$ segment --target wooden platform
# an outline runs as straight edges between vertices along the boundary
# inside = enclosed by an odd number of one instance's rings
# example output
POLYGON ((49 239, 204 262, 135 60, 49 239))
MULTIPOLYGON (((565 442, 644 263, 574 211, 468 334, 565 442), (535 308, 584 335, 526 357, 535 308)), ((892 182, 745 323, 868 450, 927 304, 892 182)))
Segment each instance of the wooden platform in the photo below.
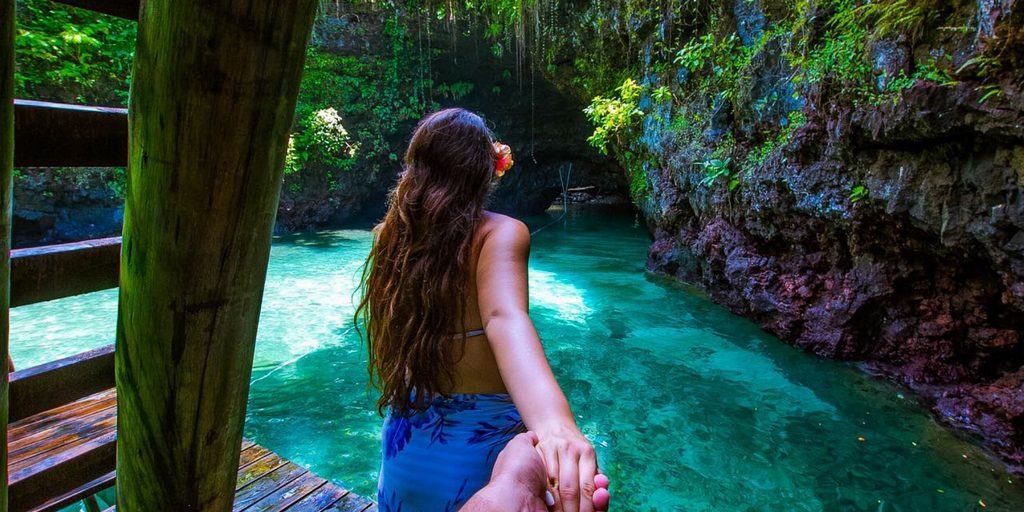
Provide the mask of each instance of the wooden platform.
POLYGON ((247 441, 243 443, 234 507, 234 511, 259 512, 279 511, 298 512, 330 511, 335 512, 372 512, 377 510, 377 506, 369 500, 337 486, 260 446, 247 441))
MULTIPOLYGON (((17 409, 8 428, 10 511, 15 512, 42 512, 58 510, 115 484, 117 398, 115 390, 108 388, 42 411, 17 409)), ((241 450, 234 510, 250 512, 286 511, 291 512, 369 512, 377 509, 370 500, 337 486, 259 445, 244 439, 241 450)), ((81 382, 92 373, 91 366, 103 367, 109 358, 111 347, 105 348, 17 373, 13 390, 30 397, 32 388, 43 386, 44 379, 52 385, 54 375, 79 385, 71 387, 83 390, 81 382)))
MULTIPOLYGON (((258 445, 245 440, 242 447, 234 507, 233 511, 258 512, 284 511, 291 512, 375 512, 378 508, 369 500, 339 487, 258 445)), ((110 507, 104 512, 114 512, 116 507, 110 507)))

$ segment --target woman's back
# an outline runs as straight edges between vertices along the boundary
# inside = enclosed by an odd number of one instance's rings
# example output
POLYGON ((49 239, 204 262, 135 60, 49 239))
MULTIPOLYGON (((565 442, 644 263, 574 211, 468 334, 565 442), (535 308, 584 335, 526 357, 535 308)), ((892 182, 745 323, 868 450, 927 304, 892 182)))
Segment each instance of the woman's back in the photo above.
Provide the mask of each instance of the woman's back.
POLYGON ((502 380, 495 356, 483 328, 476 277, 485 244, 501 244, 500 236, 491 236, 517 220, 484 211, 480 225, 473 235, 464 315, 464 322, 452 321, 450 350, 453 362, 453 386, 432 398, 425 410, 399 414, 389 413, 382 429, 382 462, 378 493, 378 501, 382 511, 412 510, 453 512, 478 489, 485 485, 497 455, 511 438, 526 430, 521 417, 502 380))
MULTIPOLYGON (((485 243, 499 243, 489 237, 498 226, 507 227, 512 223, 522 225, 520 221, 503 215, 485 211, 482 222, 475 235, 470 267, 470 276, 465 316, 465 329, 469 335, 462 347, 461 337, 457 334, 453 338, 452 348, 455 361, 455 385, 449 392, 462 394, 475 393, 508 393, 501 377, 494 354, 486 334, 479 334, 483 329, 482 317, 479 307, 479 296, 476 277, 481 249, 485 243)), ((452 333, 461 333, 463 327, 457 323, 453 327, 452 333)))

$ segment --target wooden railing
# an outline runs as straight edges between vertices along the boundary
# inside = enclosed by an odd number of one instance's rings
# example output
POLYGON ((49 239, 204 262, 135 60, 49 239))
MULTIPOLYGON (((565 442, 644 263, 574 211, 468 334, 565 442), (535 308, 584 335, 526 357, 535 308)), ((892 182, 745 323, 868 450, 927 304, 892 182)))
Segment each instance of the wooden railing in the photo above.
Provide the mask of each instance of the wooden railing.
POLYGON ((127 167, 128 153, 128 126, 127 109, 104 107, 72 105, 56 103, 15 99, 15 167, 127 167))
POLYGON ((76 400, 91 394, 114 387, 114 345, 109 345, 104 347, 15 372, 10 375, 10 399, 9 420, 13 422, 76 400))
POLYGON ((116 403, 114 389, 114 346, 109 346, 19 371, 10 374, 10 423, 8 439, 10 449, 9 468, 9 512, 51 512, 68 506, 114 484, 115 478, 116 455, 114 419, 116 403))
MULTIPOLYGON (((114 409, 115 363, 114 344, 101 348, 9 374, 8 410, 10 427, 8 438, 10 442, 8 488, 4 489, 10 512, 42 512, 59 510, 115 483, 115 434, 113 427, 97 431, 114 409), (91 404, 89 396, 102 396, 109 404, 106 409, 91 404)), ((124 167, 128 165, 128 109, 73 105, 14 99, 14 167, 124 167)), ((13 250, 10 254, 10 308, 117 287, 120 263, 121 237, 13 250)), ((63 0, 65 4, 137 21, 140 0, 63 0)))
POLYGON ((47 246, 11 250, 11 307, 20 306, 117 287, 118 283, 121 242, 121 236, 101 239, 47 246))
POLYGON ((138 20, 140 5, 139 0, 59 0, 60 3, 72 6, 87 9, 96 12, 115 16, 135 21, 138 20))
MULTIPOLYGON (((151 452, 118 470, 119 500, 132 510, 197 509, 198 504, 228 510, 234 499, 225 470, 237 463, 242 414, 225 424, 220 410, 192 416, 174 414, 166 396, 243 411, 249 375, 239 344, 247 344, 250 358, 259 309, 222 306, 210 296, 248 296, 263 283, 260 279, 236 280, 190 288, 186 279, 158 289, 138 283, 157 272, 181 270, 172 264, 146 273, 127 265, 124 286, 137 297, 122 312, 130 327, 119 331, 147 335, 124 340, 126 350, 115 352, 112 346, 10 374, 9 433, 14 432, 8 462, 10 512, 51 512, 113 484, 115 476, 115 441, 128 453, 151 452), (215 336, 194 328, 172 333, 189 351, 207 353, 210 367, 175 366, 176 379, 145 365, 159 357, 169 331, 150 328, 171 312, 166 308, 133 306, 158 303, 168 296, 195 298, 215 312, 226 311, 215 336), (218 436, 205 436, 203 447, 177 444, 163 436, 217 431, 218 436), (179 464, 168 471, 164 461, 174 458, 204 462, 199 472, 179 464), (209 370, 212 375, 234 375, 226 381, 191 378, 209 370), (140 428, 144 418, 165 429, 140 428), (196 453, 169 453, 173 448, 196 453), (115 420, 122 430, 118 441, 115 420)), ((132 93, 139 106, 131 115, 136 131, 131 143, 167 157, 150 161, 146 176, 179 178, 198 183, 216 175, 218 186, 204 188, 210 198, 164 193, 161 179, 136 181, 135 221, 127 232, 134 246, 177 254, 190 254, 211 245, 225 257, 212 264, 188 266, 186 270, 201 275, 224 273, 252 276, 264 271, 273 216, 266 213, 280 190, 279 151, 251 151, 283 142, 290 120, 273 109, 294 102, 302 67, 302 57, 316 5, 312 0, 283 2, 217 1, 215 10, 201 0, 150 2, 140 14, 140 0, 59 0, 65 4, 132 20, 142 19, 135 83, 151 86, 132 93), (183 240, 166 236, 159 226, 164 214, 182 219, 216 201, 236 208, 220 231, 192 225, 183 240), (188 82, 201 83, 209 73, 220 73, 217 94, 190 96, 188 82), (196 148, 215 153, 221 167, 252 171, 225 176, 208 173, 209 154, 189 160, 196 148), (232 128, 231 123, 257 127, 224 147, 207 144, 232 128), (223 66, 207 58, 211 49, 246 56, 223 66), (191 107, 222 113, 201 119, 180 115, 191 107), (256 95, 247 87, 256 79, 269 87, 256 95), (236 33, 245 33, 245 43, 224 49, 237 41, 236 33), (253 233, 267 233, 253 248, 253 233), (163 133, 192 135, 183 141, 163 133), (240 122, 225 112, 246 114, 240 122), (164 131, 164 118, 175 127, 164 131), (276 59, 265 68, 252 66, 276 59), (154 49, 174 49, 167 55, 154 49), (234 250, 245 242, 247 251, 234 250)), ((15 167, 128 167, 129 142, 127 109, 71 105, 15 99, 13 103, 15 167)), ((15 307, 119 286, 121 239, 117 237, 11 251, 10 306, 15 307)), ((252 473, 258 484, 239 483, 244 506, 277 498, 264 509, 284 509, 309 498, 311 510, 363 511, 372 505, 282 459, 273 468, 289 467, 287 483, 268 473, 252 473), (285 488, 293 482, 304 482, 301 488, 285 488)), ((9 23, 0 50, 11 56, 9 23)), ((183 327, 196 319, 174 320, 183 327)), ((9 87, 2 100, 10 106, 9 87)))

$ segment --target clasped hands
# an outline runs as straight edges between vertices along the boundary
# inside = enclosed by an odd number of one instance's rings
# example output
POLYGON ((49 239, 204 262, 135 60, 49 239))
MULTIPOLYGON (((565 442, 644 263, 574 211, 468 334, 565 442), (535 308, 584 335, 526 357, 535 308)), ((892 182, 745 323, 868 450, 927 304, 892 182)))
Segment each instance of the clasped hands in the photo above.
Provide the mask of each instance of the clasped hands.
MULTIPOLYGON (((505 448, 499 455, 493 469, 490 482, 463 506, 460 512, 572 512, 561 508, 548 489, 548 479, 544 461, 536 449, 539 439, 533 432, 527 432, 517 436, 507 444, 505 448)), ((580 500, 591 500, 595 511, 607 511, 610 499, 608 488, 609 480, 599 472, 594 480, 595 488, 591 496, 581 496, 580 500)))

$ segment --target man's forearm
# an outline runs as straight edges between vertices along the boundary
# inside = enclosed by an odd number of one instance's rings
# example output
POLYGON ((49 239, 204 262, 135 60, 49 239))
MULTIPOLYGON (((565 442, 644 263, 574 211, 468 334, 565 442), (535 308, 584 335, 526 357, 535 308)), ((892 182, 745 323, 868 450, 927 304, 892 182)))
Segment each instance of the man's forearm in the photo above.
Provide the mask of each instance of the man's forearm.
POLYGON ((477 492, 458 512, 547 512, 547 508, 543 504, 540 499, 532 495, 523 485, 512 482, 492 482, 477 492))

